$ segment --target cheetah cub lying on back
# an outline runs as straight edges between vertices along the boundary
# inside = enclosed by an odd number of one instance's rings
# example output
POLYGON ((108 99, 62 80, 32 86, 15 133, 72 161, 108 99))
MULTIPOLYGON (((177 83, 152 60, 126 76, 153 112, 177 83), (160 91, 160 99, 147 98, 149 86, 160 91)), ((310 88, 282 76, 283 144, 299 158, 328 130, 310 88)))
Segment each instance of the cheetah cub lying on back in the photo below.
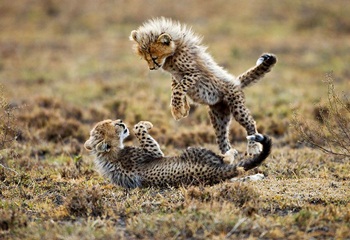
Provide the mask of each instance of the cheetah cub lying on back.
POLYGON ((90 133, 90 137, 84 144, 85 148, 95 156, 95 163, 100 173, 104 176, 110 179, 111 182, 125 188, 131 188, 153 186, 163 187, 196 184, 214 184, 238 176, 242 173, 258 166, 269 156, 271 148, 271 138, 260 134, 255 135, 255 141, 262 143, 263 149, 260 154, 242 161, 237 164, 225 164, 222 157, 211 151, 204 148, 188 148, 179 155, 165 157, 158 144, 149 134, 148 130, 152 128, 152 124, 146 121, 140 122, 134 126, 133 131, 140 143, 140 147, 128 146, 123 146, 123 140, 130 134, 127 126, 120 120, 105 120, 96 124, 90 133))
POLYGON ((232 76, 219 66, 206 51, 205 47, 201 45, 201 38, 194 34, 190 29, 183 25, 170 19, 160 18, 150 20, 131 32, 130 39, 135 42, 135 49, 138 55, 147 61, 150 70, 156 70, 161 68, 172 74, 172 84, 171 109, 173 117, 178 120, 187 116, 190 108, 187 98, 188 97, 197 103, 208 105, 210 118, 215 131, 220 151, 224 154, 232 154, 235 150, 231 150, 231 146, 228 138, 228 129, 232 116, 242 126, 246 129, 247 133, 248 145, 247 154, 258 154, 261 150, 261 146, 254 141, 254 137, 257 133, 256 124, 250 112, 245 105, 244 95, 242 89, 263 77, 265 73, 269 72, 277 61, 276 57, 272 54, 264 54, 258 60, 256 65, 244 73, 237 77, 232 76))

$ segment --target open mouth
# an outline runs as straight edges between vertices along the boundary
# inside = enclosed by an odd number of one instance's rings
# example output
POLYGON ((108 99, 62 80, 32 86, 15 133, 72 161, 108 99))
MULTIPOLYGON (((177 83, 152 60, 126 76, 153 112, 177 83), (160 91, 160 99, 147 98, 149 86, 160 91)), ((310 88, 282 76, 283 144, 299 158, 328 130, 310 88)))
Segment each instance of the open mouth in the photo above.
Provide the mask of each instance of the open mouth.
POLYGON ((149 68, 151 70, 156 70, 160 68, 161 66, 159 64, 155 64, 157 65, 149 68))
POLYGON ((151 69, 149 70, 156 70, 160 68, 161 67, 161 63, 160 65, 156 60, 158 58, 152 58, 153 66, 149 68, 151 69))
POLYGON ((152 61, 154 64, 154 65, 158 66, 153 68, 156 69, 157 69, 161 67, 161 65, 157 63, 159 62, 155 61, 159 58, 157 57, 152 57, 152 61))

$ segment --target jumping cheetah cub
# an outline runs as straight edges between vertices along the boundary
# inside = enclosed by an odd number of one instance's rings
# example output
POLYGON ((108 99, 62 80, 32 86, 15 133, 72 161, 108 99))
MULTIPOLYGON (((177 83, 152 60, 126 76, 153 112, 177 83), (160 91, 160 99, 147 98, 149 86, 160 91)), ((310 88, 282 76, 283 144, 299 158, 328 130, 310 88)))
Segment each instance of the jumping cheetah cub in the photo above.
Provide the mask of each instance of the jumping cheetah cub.
POLYGON ((165 18, 158 18, 150 20, 131 32, 130 39, 135 42, 135 49, 138 55, 147 61, 150 70, 156 70, 161 68, 172 74, 172 82, 171 111, 174 118, 178 120, 187 116, 190 108, 187 98, 188 97, 197 103, 208 105, 210 118, 215 131, 220 151, 224 154, 228 154, 236 152, 231 147, 228 137, 228 129, 232 116, 242 126, 246 129, 248 142, 247 154, 258 154, 261 150, 261 146, 254 141, 254 137, 257 133, 256 124, 250 112, 245 105, 244 94, 242 90, 249 85, 257 81, 270 71, 277 61, 276 57, 272 54, 263 54, 258 60, 256 65, 244 73, 237 77, 231 75, 218 65, 206 51, 206 47, 201 44, 201 38, 196 35, 188 28, 184 25, 165 18))
POLYGON ((271 138, 260 134, 255 135, 255 140, 261 143, 263 147, 262 153, 244 160, 236 164, 224 164, 222 156, 218 155, 211 151, 204 148, 188 148, 177 156, 165 156, 159 147, 158 143, 149 135, 148 130, 152 128, 152 123, 144 121, 140 122, 134 126, 133 130, 139 142, 140 147, 128 146, 123 146, 123 140, 130 134, 127 126, 120 120, 105 120, 96 124, 90 133, 90 137, 84 144, 85 148, 95 156, 95 163, 100 173, 109 179, 114 184, 127 188, 145 187, 152 186, 163 187, 184 185, 213 184, 238 176, 242 173, 258 166, 269 156, 271 148, 271 138))

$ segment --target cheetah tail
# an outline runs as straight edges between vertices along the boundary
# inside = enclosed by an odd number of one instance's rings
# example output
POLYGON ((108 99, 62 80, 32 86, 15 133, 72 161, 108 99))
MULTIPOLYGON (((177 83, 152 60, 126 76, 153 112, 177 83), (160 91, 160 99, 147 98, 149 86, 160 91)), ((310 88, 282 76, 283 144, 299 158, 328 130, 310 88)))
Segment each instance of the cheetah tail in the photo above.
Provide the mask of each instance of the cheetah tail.
POLYGON ((240 86, 242 89, 260 80, 266 73, 270 72, 273 67, 276 63, 277 62, 277 58, 276 56, 272 54, 266 53, 267 54, 263 54, 259 59, 258 58, 257 65, 251 68, 237 77, 240 82, 240 86))
POLYGON ((256 136, 255 134, 255 141, 260 142, 262 145, 263 149, 261 153, 251 158, 249 158, 238 163, 237 167, 243 167, 245 171, 247 171, 256 167, 260 165, 269 155, 271 153, 272 141, 270 137, 266 135, 257 134, 256 136))

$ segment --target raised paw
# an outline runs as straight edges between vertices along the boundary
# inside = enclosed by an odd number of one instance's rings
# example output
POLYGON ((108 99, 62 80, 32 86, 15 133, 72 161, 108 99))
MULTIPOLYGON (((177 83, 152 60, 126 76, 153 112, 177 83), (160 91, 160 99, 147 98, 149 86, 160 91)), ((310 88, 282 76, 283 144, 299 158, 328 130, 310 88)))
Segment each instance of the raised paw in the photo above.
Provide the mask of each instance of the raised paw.
POLYGON ((259 65, 263 63, 266 65, 270 66, 276 63, 277 62, 277 58, 274 54, 268 53, 263 54, 258 60, 257 59, 256 65, 259 65))
POLYGON ((187 99, 185 96, 184 101, 184 107, 187 114, 186 116, 187 116, 190 110, 190 104, 189 104, 187 99))
POLYGON ((236 159, 238 155, 238 151, 235 149, 231 149, 227 151, 223 156, 224 157, 223 159, 224 163, 229 164, 233 164, 235 163, 235 159, 236 159))
POLYGON ((135 134, 139 134, 140 132, 145 131, 147 132, 149 130, 153 127, 153 124, 151 122, 147 121, 141 121, 135 125, 133 129, 133 131, 135 134))
POLYGON ((262 150, 262 145, 258 142, 261 141, 264 139, 263 135, 259 134, 254 134, 256 135, 251 135, 247 136, 247 154, 250 155, 254 155, 259 154, 262 150))
POLYGON ((172 115, 175 120, 181 120, 179 119, 184 118, 188 116, 189 112, 189 106, 187 105, 173 106, 172 104, 171 109, 171 111, 172 115))

